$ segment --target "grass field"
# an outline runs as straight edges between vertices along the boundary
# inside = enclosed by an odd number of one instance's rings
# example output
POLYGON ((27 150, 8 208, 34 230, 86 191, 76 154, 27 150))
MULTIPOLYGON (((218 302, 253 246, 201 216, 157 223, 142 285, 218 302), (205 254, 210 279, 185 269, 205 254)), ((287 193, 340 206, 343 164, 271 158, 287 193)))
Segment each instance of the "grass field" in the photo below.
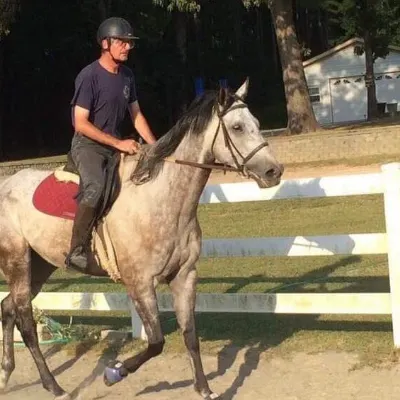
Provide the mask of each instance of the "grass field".
MULTIPOLYGON (((205 352, 213 353, 229 346, 257 345, 274 353, 286 354, 292 351, 317 351, 334 349, 359 352, 364 362, 373 363, 383 360, 393 359, 391 324, 390 316, 263 315, 257 314, 199 314, 197 318, 198 328, 205 352)), ((291 257, 260 257, 201 259, 198 266, 200 278, 198 290, 204 292, 389 292, 389 286, 386 255, 362 256, 350 256, 291 257)), ((202 205, 198 211, 204 238, 315 235, 385 232, 382 195, 331 198, 283 200, 262 202, 202 205)), ((89 292, 124 291, 123 287, 106 279, 84 277, 80 275, 57 271, 43 290, 50 291, 76 291, 89 292)), ((101 328, 126 329, 130 323, 129 315, 122 313, 97 313, 97 319, 80 313, 72 322, 97 330, 101 328)), ((182 351, 182 343, 173 314, 165 313, 162 317, 164 331, 167 335, 167 350, 182 351)), ((68 315, 55 318, 63 322, 69 322, 68 315)), ((4 282, 0 282, 0 291, 5 291, 4 282)), ((161 285, 160 290, 168 290, 161 285)))

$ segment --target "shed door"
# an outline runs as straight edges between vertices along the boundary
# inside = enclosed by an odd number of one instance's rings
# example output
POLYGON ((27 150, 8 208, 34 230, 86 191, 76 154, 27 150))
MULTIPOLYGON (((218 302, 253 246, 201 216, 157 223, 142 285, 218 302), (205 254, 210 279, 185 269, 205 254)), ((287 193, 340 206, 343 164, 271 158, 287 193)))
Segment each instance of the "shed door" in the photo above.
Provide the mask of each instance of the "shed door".
POLYGON ((363 76, 356 76, 330 79, 330 87, 332 110, 332 122, 334 123, 363 120, 367 119, 367 92, 363 76))

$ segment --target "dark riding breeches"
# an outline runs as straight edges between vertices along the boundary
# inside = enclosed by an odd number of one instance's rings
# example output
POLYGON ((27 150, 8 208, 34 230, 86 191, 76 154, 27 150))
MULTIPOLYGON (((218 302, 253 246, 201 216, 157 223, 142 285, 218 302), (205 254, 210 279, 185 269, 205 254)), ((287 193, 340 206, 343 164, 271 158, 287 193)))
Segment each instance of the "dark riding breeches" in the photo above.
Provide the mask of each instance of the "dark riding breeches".
POLYGON ((102 196, 106 181, 106 172, 105 167, 116 151, 109 147, 96 142, 80 134, 75 134, 72 140, 71 151, 71 156, 74 163, 79 172, 80 178, 81 180, 79 202, 93 208, 97 207, 102 196))

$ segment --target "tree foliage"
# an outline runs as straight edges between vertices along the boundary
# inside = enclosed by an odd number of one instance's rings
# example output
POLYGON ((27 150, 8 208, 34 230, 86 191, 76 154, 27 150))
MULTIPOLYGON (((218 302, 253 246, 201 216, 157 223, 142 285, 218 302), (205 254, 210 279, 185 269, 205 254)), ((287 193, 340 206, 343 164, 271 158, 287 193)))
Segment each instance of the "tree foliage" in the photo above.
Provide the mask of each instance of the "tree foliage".
MULTIPOLYGON (((225 78, 233 89, 237 87, 250 75, 249 104, 265 129, 283 126, 288 118, 281 58, 269 7, 273 0, 71 0, 60 2, 37 0, 33 2, 16 0, 0 0, 0 146, 6 159, 35 156, 65 152, 70 145, 71 127, 69 103, 73 92, 75 76, 83 67, 98 57, 99 49, 96 40, 96 29, 103 18, 114 15, 130 20, 139 39, 127 63, 134 70, 140 104, 158 137, 167 131, 180 115, 179 103, 183 85, 186 92, 186 101, 190 102, 195 95, 194 84, 196 78, 203 77, 205 88, 216 88, 220 79, 225 78)), ((330 12, 320 6, 322 0, 290 0, 292 15, 302 58, 315 55, 328 49, 328 41, 333 44, 355 34, 345 26, 352 23, 343 21, 346 15, 330 12)), ((393 13, 385 22, 385 29, 394 24, 397 18, 393 13)), ((132 127, 127 120, 122 132, 132 134, 132 127)), ((387 0, 394 11, 399 12, 395 0, 387 0)), ((398 30, 392 37, 392 43, 400 43, 398 30)), ((284 83, 294 89, 294 80, 290 79, 284 83)), ((307 96, 304 85, 300 92, 307 96)), ((302 64, 299 56, 296 65, 302 64)))
POLYGON ((365 76, 365 81, 367 89, 368 119, 374 118, 378 115, 377 110, 377 102, 374 71, 374 61, 380 57, 385 58, 389 53, 389 46, 393 41, 394 37, 399 33, 400 21, 399 22, 400 6, 397 0, 326 0, 325 6, 333 16, 331 22, 340 26, 343 31, 344 38, 357 37, 361 37, 364 41, 359 45, 355 46, 355 53, 359 55, 365 54, 365 63, 366 67, 365 76))
MULTIPOLYGON (((396 0, 328 0, 324 2, 324 7, 331 13, 330 24, 339 26, 342 30, 342 34, 334 39, 337 42, 353 37, 364 37, 364 33, 368 31, 371 37, 371 45, 374 59, 381 57, 385 57, 389 51, 388 46, 398 40, 400 36, 400 3, 396 0)), ((365 47, 362 46, 357 49, 360 55, 363 53, 365 47)))
POLYGON ((179 10, 177 11, 186 12, 199 12, 200 10, 200 6, 199 1, 193 0, 153 0, 154 4, 159 6, 166 7, 168 11, 179 10))

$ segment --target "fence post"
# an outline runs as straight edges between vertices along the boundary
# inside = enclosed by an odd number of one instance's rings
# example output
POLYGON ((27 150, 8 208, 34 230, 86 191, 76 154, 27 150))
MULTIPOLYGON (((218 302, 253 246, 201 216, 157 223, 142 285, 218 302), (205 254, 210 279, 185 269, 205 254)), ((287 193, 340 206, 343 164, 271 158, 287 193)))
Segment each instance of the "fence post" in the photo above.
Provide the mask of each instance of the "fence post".
POLYGON ((381 166, 384 184, 384 204, 386 228, 388 247, 388 261, 391 299, 394 347, 400 347, 400 163, 390 163, 381 166))
POLYGON ((132 338, 139 338, 143 340, 147 340, 147 335, 146 335, 142 321, 138 313, 137 312, 135 307, 132 301, 131 300, 129 301, 131 314, 132 330, 132 338))

